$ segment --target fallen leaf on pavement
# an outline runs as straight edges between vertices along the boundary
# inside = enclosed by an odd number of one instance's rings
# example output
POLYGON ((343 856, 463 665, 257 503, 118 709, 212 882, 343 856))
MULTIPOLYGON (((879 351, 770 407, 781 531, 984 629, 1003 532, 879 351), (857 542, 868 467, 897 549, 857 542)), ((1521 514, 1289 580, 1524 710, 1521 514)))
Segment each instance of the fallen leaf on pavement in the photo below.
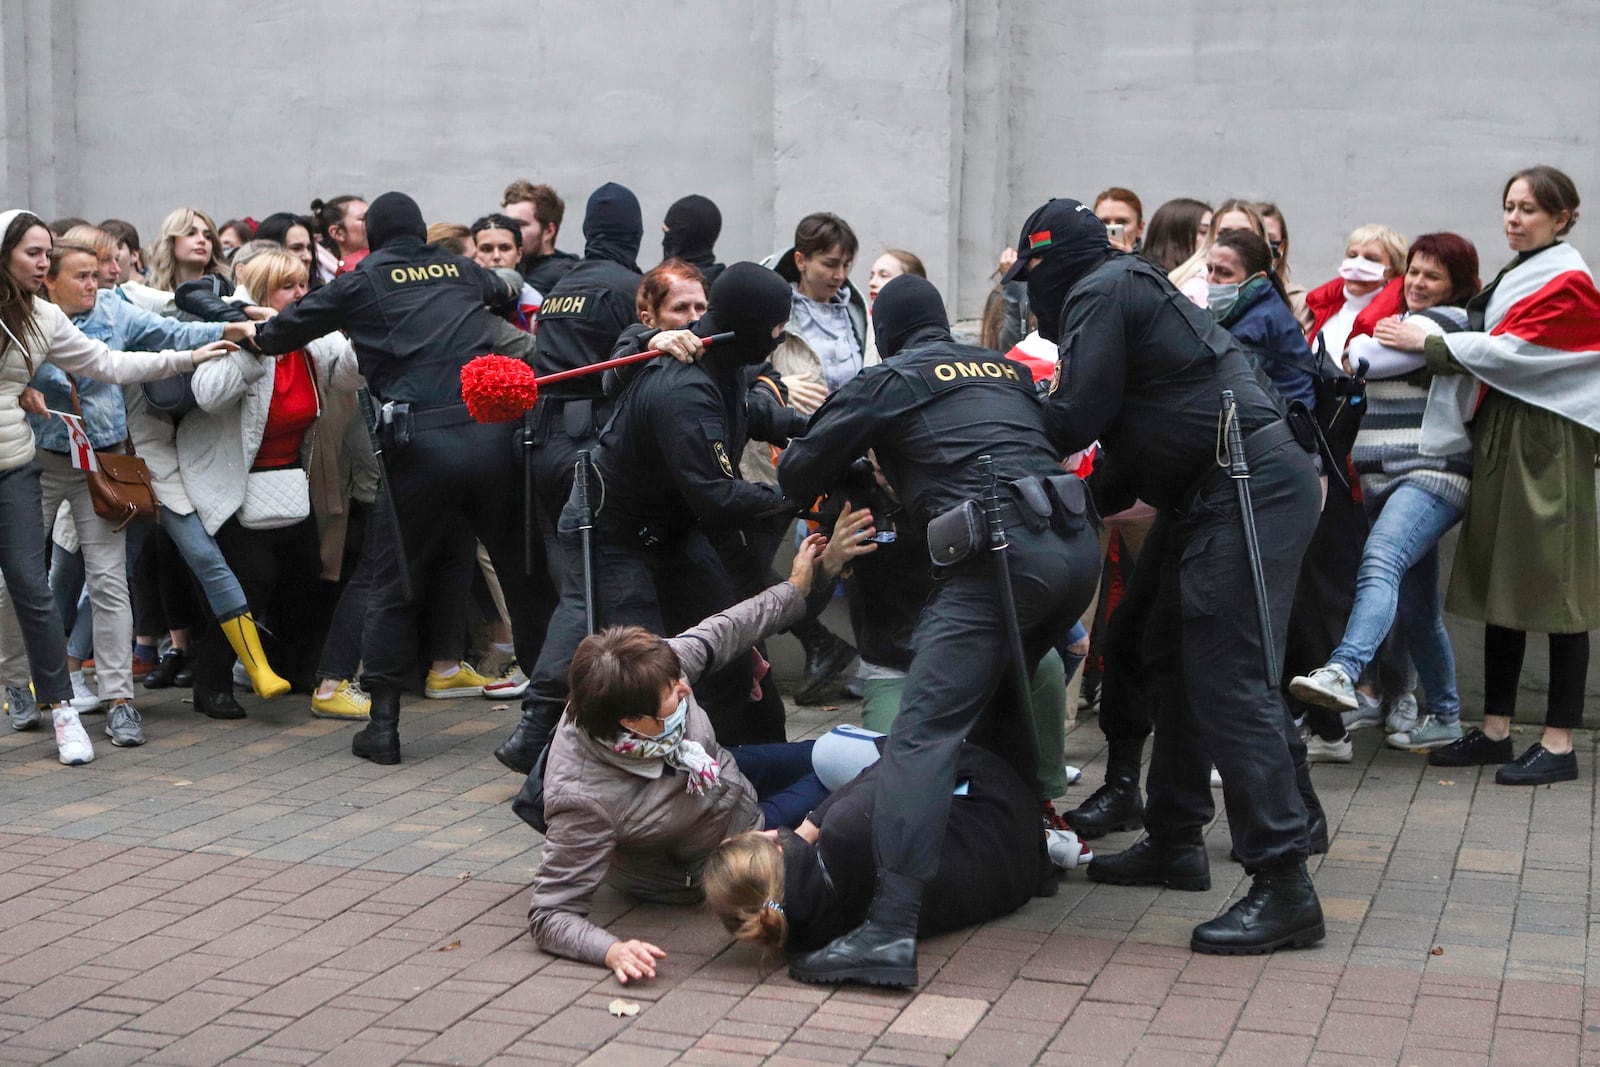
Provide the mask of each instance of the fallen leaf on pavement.
POLYGON ((1434 946, 1429 953, 1434 956, 1441 956, 1445 953, 1443 947, 1439 946, 1434 946))
POLYGON ((500 704, 492 705, 490 710, 495 711, 502 711, 509 710, 509 704, 500 704))
POLYGON ((1443 786, 1452 786, 1455 784, 1453 780, 1445 779, 1439 781, 1438 785, 1443 786))
POLYGON ((461 943, 458 939, 449 943, 436 950, 442 952, 452 951, 460 948, 461 943))
POLYGON ((640 1010, 639 1004, 618 998, 612 1000, 607 1008, 611 1015, 619 1017, 627 1017, 636 1016, 640 1010))

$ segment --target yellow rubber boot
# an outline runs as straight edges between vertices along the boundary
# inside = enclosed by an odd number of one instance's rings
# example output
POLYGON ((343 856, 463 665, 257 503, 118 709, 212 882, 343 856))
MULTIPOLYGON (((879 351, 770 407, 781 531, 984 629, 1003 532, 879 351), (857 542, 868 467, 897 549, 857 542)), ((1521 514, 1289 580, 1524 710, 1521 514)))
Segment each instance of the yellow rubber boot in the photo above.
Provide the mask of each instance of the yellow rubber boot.
POLYGON ((273 671, 263 651, 258 630, 251 615, 247 612, 220 623, 221 629, 238 658, 250 676, 254 690, 262 699, 273 699, 291 692, 291 683, 273 671))

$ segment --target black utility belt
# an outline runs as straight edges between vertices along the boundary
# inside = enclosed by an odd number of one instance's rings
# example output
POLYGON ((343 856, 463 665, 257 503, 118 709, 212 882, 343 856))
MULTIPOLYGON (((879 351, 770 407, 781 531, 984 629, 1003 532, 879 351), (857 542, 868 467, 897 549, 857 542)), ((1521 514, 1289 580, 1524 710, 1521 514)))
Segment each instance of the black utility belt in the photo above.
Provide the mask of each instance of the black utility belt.
POLYGON ((465 404, 419 407, 408 402, 390 401, 382 404, 377 413, 378 423, 376 429, 381 447, 389 454, 402 450, 410 444, 414 435, 421 432, 471 423, 473 419, 465 404))
POLYGON ((573 440, 588 440, 598 432, 610 416, 612 404, 608 398, 577 395, 563 396, 540 396, 536 418, 536 442, 541 443, 552 433, 560 433, 573 440))
MULTIPOLYGON (((1023 526, 1035 534, 1050 529, 1062 534, 1100 524, 1092 500, 1081 480, 1074 474, 1059 474, 1046 477, 1032 476, 1003 483, 1008 494, 998 502, 997 515, 1002 530, 1023 526)), ((973 557, 989 543, 988 518, 982 505, 970 498, 929 521, 927 533, 930 557, 936 568, 952 567, 973 557)))

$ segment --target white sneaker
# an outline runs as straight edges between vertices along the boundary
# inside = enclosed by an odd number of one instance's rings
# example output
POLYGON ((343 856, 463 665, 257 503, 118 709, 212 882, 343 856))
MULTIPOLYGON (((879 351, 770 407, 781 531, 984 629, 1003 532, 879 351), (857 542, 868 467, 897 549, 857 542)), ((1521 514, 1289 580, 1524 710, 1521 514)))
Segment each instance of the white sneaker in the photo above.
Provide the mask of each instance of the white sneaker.
POLYGON ((1358 690, 1354 690, 1357 705, 1354 710, 1347 710, 1342 713, 1342 722, 1347 732, 1370 727, 1378 727, 1383 724, 1384 718, 1380 700, 1358 690))
POLYGON ((73 694, 70 702, 74 710, 79 714, 87 714, 102 710, 103 703, 99 695, 89 688, 81 670, 70 672, 70 681, 72 686, 73 694))
POLYGON ((52 712, 59 759, 62 764, 70 766, 85 765, 94 759, 93 746, 79 719, 78 711, 70 707, 58 707, 52 712))
POLYGON ((1068 785, 1074 785, 1081 781, 1083 771, 1079 767, 1072 765, 1064 765, 1065 778, 1068 785))
POLYGON ((491 683, 484 685, 481 692, 486 699, 520 699, 526 692, 530 685, 530 679, 514 660, 500 672, 491 683))
POLYGON ((248 671, 240 661, 236 660, 231 671, 231 677, 234 687, 253 693, 253 682, 248 671))
POLYGON ((1326 741, 1313 733, 1306 741, 1308 763, 1350 763, 1353 758, 1353 743, 1348 735, 1337 741, 1326 741))
POLYGON ((1297 698, 1313 705, 1337 710, 1346 709, 1354 710, 1358 707, 1353 682, 1343 668, 1335 664, 1329 664, 1316 669, 1306 676, 1297 676, 1290 681, 1289 692, 1297 698))
POLYGON ((1385 722, 1386 731, 1391 734, 1408 732, 1416 728, 1419 723, 1418 703, 1415 694, 1408 692, 1394 700, 1385 722))
POLYGON ((1081 841, 1076 833, 1070 830, 1047 829, 1047 852, 1054 865, 1064 870, 1069 870, 1090 862, 1093 858, 1092 850, 1081 841))

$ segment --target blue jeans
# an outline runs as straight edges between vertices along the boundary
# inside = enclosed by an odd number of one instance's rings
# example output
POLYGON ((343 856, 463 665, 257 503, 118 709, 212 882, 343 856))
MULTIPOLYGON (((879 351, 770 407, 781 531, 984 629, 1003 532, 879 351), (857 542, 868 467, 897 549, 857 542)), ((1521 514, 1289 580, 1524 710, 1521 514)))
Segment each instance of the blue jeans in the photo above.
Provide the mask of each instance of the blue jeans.
POLYGON ((1461 510, 1425 489, 1404 482, 1391 493, 1373 519, 1358 571, 1356 599, 1341 643, 1328 661, 1341 667, 1353 680, 1360 677, 1398 617, 1401 634, 1427 697, 1429 709, 1443 724, 1460 720, 1460 706, 1453 651, 1444 625, 1439 580, 1438 542, 1461 518, 1461 510))
POLYGON ((180 514, 162 505, 161 510, 162 526, 199 582, 213 614, 221 622, 249 612, 249 603, 240 583, 213 538, 206 531, 198 513, 180 514))
POLYGON ((808 814, 829 794, 814 772, 811 758, 814 741, 801 742, 736 746, 729 750, 742 773, 755 789, 766 829, 797 828, 808 814))

